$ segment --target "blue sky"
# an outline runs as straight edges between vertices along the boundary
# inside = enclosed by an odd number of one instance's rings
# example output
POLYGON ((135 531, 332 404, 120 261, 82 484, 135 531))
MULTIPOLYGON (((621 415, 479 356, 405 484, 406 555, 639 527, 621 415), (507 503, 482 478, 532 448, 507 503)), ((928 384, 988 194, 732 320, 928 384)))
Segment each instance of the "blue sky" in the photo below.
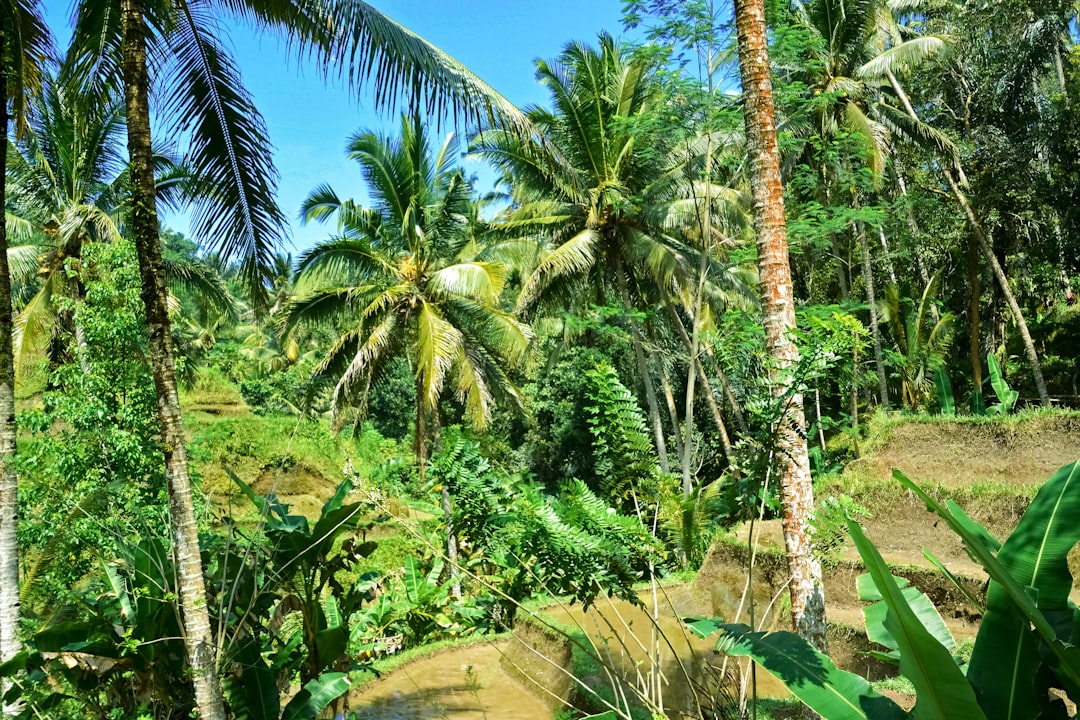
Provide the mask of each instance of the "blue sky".
MULTIPOLYGON (((327 229, 317 226, 300 227, 295 218, 301 201, 318 183, 329 182, 342 197, 363 198, 362 181, 355 165, 344 158, 345 139, 360 128, 377 127, 392 129, 397 123, 396 109, 377 113, 365 93, 356 99, 339 87, 326 87, 310 66, 306 68, 287 58, 280 42, 272 37, 259 37, 242 25, 230 29, 230 39, 247 86, 266 120, 270 136, 276 148, 276 164, 280 174, 279 203, 292 222, 292 244, 298 251, 327 236, 327 229)), ((480 0, 370 0, 377 8, 455 57, 518 106, 546 102, 546 93, 534 82, 534 59, 555 57, 569 40, 594 41, 601 29, 620 35, 622 0, 549 0, 539 3, 510 0, 491 2, 480 0)), ((62 43, 67 37, 66 25, 70 3, 46 1, 47 19, 62 43)), ((491 174, 467 163, 466 172, 479 174, 481 182, 490 182, 491 174)), ((183 217, 165 219, 178 230, 187 230, 183 217)))

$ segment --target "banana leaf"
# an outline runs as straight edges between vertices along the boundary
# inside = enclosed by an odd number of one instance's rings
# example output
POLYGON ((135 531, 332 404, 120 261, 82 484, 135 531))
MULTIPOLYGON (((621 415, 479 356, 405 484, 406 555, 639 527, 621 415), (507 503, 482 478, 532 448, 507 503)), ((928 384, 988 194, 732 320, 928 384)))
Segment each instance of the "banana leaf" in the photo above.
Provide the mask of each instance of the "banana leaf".
POLYGON ((942 415, 950 416, 955 415, 955 404, 950 381, 946 372, 942 367, 935 370, 935 385, 939 402, 940 410, 942 415))
POLYGON ((278 690, 273 676, 261 654, 261 649, 255 640, 250 636, 241 640, 235 648, 231 658, 234 671, 224 676, 221 681, 222 689, 232 711, 235 720, 260 720, 276 718, 280 715, 280 706, 278 690))
POLYGON ((718 618, 686 621, 691 631, 704 638, 720 633, 716 649, 729 655, 750 657, 783 683, 800 700, 827 720, 897 720, 907 717, 906 713, 891 700, 875 692, 864 678, 836 667, 830 659, 794 633, 783 631, 766 633, 753 631, 745 624, 725 624, 718 618))
POLYGON ((985 608, 982 600, 976 597, 965 584, 936 557, 932 552, 925 548, 922 548, 922 552, 925 558, 935 566, 942 575, 948 579, 964 596, 976 611, 981 615, 985 613, 985 608))
POLYGON ((993 353, 988 353, 987 358, 992 387, 1000 403, 987 409, 990 413, 1005 414, 1011 413, 1019 397, 1019 393, 1011 388, 1005 380, 999 363, 993 353))
POLYGON ((865 535, 857 522, 849 519, 848 525, 851 536, 868 571, 888 608, 883 624, 900 654, 900 671, 915 687, 917 700, 912 716, 920 720, 952 720, 959 718, 978 720, 985 717, 977 701, 973 690, 947 648, 933 636, 913 610, 901 589, 897 585, 880 553, 865 535))
POLYGON ((285 707, 281 716, 281 720, 314 720, 332 702, 349 690, 350 682, 346 674, 338 672, 323 673, 317 678, 309 681, 285 707))
MULTIPOLYGON (((1069 601, 1072 579, 1067 560, 1068 553, 1080 539, 1080 461, 1062 468, 1042 487, 1013 532, 997 554, 997 560, 1015 581, 1022 587, 1061 640, 1073 643, 1072 631, 1075 609, 1069 601)), ((986 699, 990 720, 1035 718, 1048 708, 1047 687, 1039 687, 1036 683, 1041 663, 1040 642, 1028 619, 1018 608, 1001 582, 992 574, 987 597, 987 607, 973 653, 969 675, 972 683, 986 699)))
MULTIPOLYGON (((868 639, 886 647, 892 651, 899 651, 897 641, 885 625, 888 609, 888 604, 878 591, 870 573, 857 577, 860 600, 876 602, 863 608, 868 639), (872 593, 864 587, 868 583, 873 589, 872 593)), ((918 587, 909 587, 906 578, 890 576, 903 595, 920 622, 950 653, 955 650, 956 645, 955 640, 931 600, 918 587)), ((893 657, 898 658, 900 654, 896 653, 893 657)))
MULTIPOLYGON (((1078 462, 1063 468, 1041 488, 1018 527, 1009 540, 1015 547, 1006 554, 1003 545, 1000 552, 1023 579, 1014 578, 1009 568, 986 543, 988 533, 972 534, 969 519, 965 523, 896 469, 893 474, 896 479, 919 496, 931 511, 937 513, 960 536, 969 552, 990 575, 994 603, 1007 618, 1010 612, 1017 618, 1014 623, 997 622, 990 616, 991 600, 988 592, 987 611, 972 660, 972 681, 988 692, 1019 698, 1021 693, 1033 692, 1038 703, 1044 700, 1021 680, 1021 658, 1030 656, 1028 648, 1019 644, 1019 628, 1030 625, 1044 644, 1042 656, 1071 698, 1080 697, 1080 650, 1068 638, 1060 639, 1054 626, 1040 608, 1042 586, 1045 581, 1047 596, 1044 605, 1057 611, 1061 610, 1060 588, 1071 585, 1071 577, 1065 569, 1065 578, 1048 578, 1045 569, 1049 566, 1060 568, 1058 553, 1067 540, 1051 537, 1052 532, 1065 533, 1072 538, 1080 529, 1075 512, 1078 501, 1076 483, 1078 462), (1018 674, 1011 675, 1008 683, 990 687, 980 673, 993 662, 1000 663, 1000 668, 1015 667, 1018 674), (992 658, 999 648, 1008 648, 1012 659, 992 658), (1011 609, 1002 608, 1004 596, 1013 604, 1011 609), (1039 581, 1038 587, 1024 583, 1039 581), (1052 551, 1050 557, 1043 557, 1047 550, 1052 551), (1032 520, 1027 520, 1028 513, 1032 513, 1032 520)), ((1019 704, 1007 700, 1003 707, 1020 709, 1019 704)), ((991 712, 996 712, 1002 707, 999 703, 991 712)))

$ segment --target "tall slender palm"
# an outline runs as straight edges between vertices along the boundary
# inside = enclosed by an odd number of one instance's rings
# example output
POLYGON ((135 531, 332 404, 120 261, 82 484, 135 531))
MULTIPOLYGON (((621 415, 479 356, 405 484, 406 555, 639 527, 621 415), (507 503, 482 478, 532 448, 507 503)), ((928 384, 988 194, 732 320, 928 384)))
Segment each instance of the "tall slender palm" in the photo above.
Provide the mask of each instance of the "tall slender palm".
MULTIPOLYGON (((17 377, 51 346, 61 325, 57 300, 61 297, 79 301, 83 288, 65 272, 66 263, 80 259, 85 243, 115 240, 124 234, 130 207, 130 179, 122 152, 123 122, 123 100, 108 88, 101 95, 72 82, 67 65, 45 74, 41 93, 33 101, 33 114, 23 139, 9 142, 8 163, 8 219, 32 240, 32 244, 12 248, 8 258, 17 261, 15 276, 29 285, 38 279, 38 291, 25 303, 16 319, 15 368, 17 377)), ((229 301, 216 277, 205 264, 191 255, 165 262, 170 287, 196 290, 218 309, 228 310, 229 301)), ((158 197, 171 204, 176 202, 190 175, 165 152, 156 156, 158 197)), ((86 348, 80 325, 73 328, 79 348, 86 348)))
MULTIPOLYGON (((320 244, 300 257, 301 284, 314 288, 289 305, 284 324, 286 334, 301 324, 335 320, 347 329, 315 370, 315 376, 334 382, 333 407, 338 411, 349 405, 365 406, 367 394, 395 358, 406 357, 415 372, 416 400, 414 447, 423 474, 429 438, 438 438, 440 423, 438 404, 449 381, 475 427, 486 427, 494 398, 499 395, 517 400, 504 368, 523 357, 531 331, 497 306, 504 279, 504 267, 469 257, 474 248, 471 218, 471 186, 453 166, 457 145, 451 134, 433 155, 425 127, 417 117, 403 116, 399 139, 364 131, 350 138, 349 156, 360 164, 373 203, 370 209, 340 199, 330 186, 319 186, 305 202, 302 210, 309 221, 337 217, 339 236, 320 244)), ((447 517, 448 556, 456 562, 456 547, 450 522, 449 491, 444 487, 443 502, 447 517)))
MULTIPOLYGON (((539 134, 531 139, 502 129, 481 133, 472 142, 472 151, 499 167, 513 184, 515 203, 499 224, 501 231, 534 238, 543 249, 536 267, 524 285, 518 303, 519 312, 532 313, 617 304, 633 309, 646 309, 645 298, 669 295, 679 297, 695 283, 695 251, 656 219, 671 216, 670 206, 686 188, 685 153, 677 153, 654 121, 661 106, 660 87, 650 66, 607 34, 601 34, 597 48, 570 42, 555 62, 537 61, 537 78, 550 92, 554 110, 532 108, 527 112, 539 134)), ((659 407, 644 354, 640 327, 631 325, 639 375, 643 382, 661 465, 666 471, 668 464, 659 407)))
POLYGON ((783 409, 776 430, 775 448, 781 488, 784 535, 790 570, 789 584, 793 622, 798 633, 824 652, 827 648, 824 594, 820 567, 811 550, 808 523, 814 505, 801 392, 792 385, 791 369, 799 362, 799 353, 790 332, 795 326, 794 301, 787 238, 764 7, 762 0, 735 0, 735 17, 750 169, 750 177, 767 350, 773 361, 770 368, 772 393, 783 409))
POLYGON ((194 224, 200 236, 213 238, 226 256, 240 257, 242 271, 257 302, 265 301, 264 279, 285 220, 273 201, 274 173, 264 125, 242 84, 223 39, 222 14, 237 16, 258 27, 275 29, 290 37, 301 58, 314 57, 322 73, 343 77, 354 85, 371 79, 377 105, 404 97, 415 106, 437 111, 466 108, 489 116, 515 116, 513 107, 451 58, 360 0, 191 0, 81 0, 77 10, 74 52, 88 59, 87 83, 100 78, 123 78, 132 184, 131 226, 139 260, 152 367, 159 399, 174 544, 187 646, 200 716, 212 720, 224 717, 206 601, 177 390, 164 283, 151 147, 150 85, 161 89, 163 116, 173 119, 190 139, 188 163, 197 176, 194 224), (169 62, 148 62, 148 44, 156 57, 169 62), (163 73, 151 79, 151 67, 163 73))
MULTIPOLYGON (((10 660, 19 650, 18 626, 19 618, 17 519, 17 479, 12 464, 16 449, 13 349, 13 320, 6 223, 0 223, 0 663, 10 660)), ((6 206, 6 152, 8 127, 13 115, 17 131, 25 127, 28 96, 35 92, 40 83, 40 69, 50 51, 51 39, 41 16, 41 7, 32 0, 16 0, 0 5, 0 127, 3 133, 0 143, 4 156, 0 171, 0 202, 6 206)), ((2 699, 10 686, 6 680, 0 684, 0 714, 8 715, 9 709, 2 699)))
MULTIPOLYGON (((123 194, 123 162, 120 143, 123 130, 122 101, 108 94, 102 96, 80 93, 62 77, 47 73, 26 135, 20 142, 8 141, 8 189, 9 217, 17 218, 37 241, 36 246, 23 246, 41 260, 25 266, 24 274, 37 274, 41 280, 38 291, 23 307, 16 321, 15 368, 17 375, 28 366, 28 359, 43 353, 57 324, 57 297, 79 298, 78 282, 65 273, 65 263, 80 258, 84 243, 92 239, 112 240, 120 236, 116 213, 118 200, 123 194)), ((78 327, 75 334, 84 345, 78 327)))

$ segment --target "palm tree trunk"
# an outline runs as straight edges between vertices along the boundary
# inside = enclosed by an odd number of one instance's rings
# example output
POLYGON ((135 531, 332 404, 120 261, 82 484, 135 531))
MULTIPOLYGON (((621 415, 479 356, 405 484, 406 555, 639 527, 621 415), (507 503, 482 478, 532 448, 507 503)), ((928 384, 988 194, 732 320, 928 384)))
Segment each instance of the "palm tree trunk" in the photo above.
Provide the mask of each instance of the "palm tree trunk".
POLYGON ((1041 405, 1049 408, 1049 397, 1036 350, 1022 311, 1012 291, 1010 282, 995 254, 978 219, 949 168, 943 168, 946 179, 955 197, 967 216, 974 237, 991 268, 1004 297, 1009 306, 1020 333, 1032 371, 1041 405))
POLYGON ((790 332, 795 326, 794 302, 785 223, 783 189, 781 180, 763 0, 735 0, 735 14, 755 227, 757 238, 759 275, 762 289, 762 306, 767 350, 773 362, 769 372, 774 400, 785 403, 776 429, 776 455, 781 486, 784 537, 790 571, 789 583, 793 623, 797 632, 821 651, 827 651, 824 591, 820 565, 812 553, 808 524, 814 505, 805 430, 802 395, 792 384, 791 370, 799 363, 799 353, 790 332))
MULTIPOLYGON (((17 531, 17 478, 13 465, 16 448, 14 389, 13 323, 10 275, 7 257, 8 243, 5 224, 0 222, 0 663, 10 660, 20 651, 18 629, 20 612, 17 531)), ((0 29, 0 110, 0 126, 3 130, 2 147, 7 148, 7 77, 6 38, 0 29)), ((5 679, 0 686, 0 715, 13 717, 15 708, 3 704, 2 699, 10 687, 10 680, 5 679)), ((0 200, 6 199, 6 151, 0 171, 0 200)))
POLYGON ((714 370, 724 389, 725 396, 730 406, 738 427, 743 434, 749 434, 749 427, 736 396, 726 374, 717 359, 710 343, 704 345, 705 352, 709 357, 714 370))
MULTIPOLYGON (((921 241, 921 231, 912 210, 903 174, 900 168, 895 168, 895 176, 902 195, 905 214, 912 236, 916 243, 914 254, 918 273, 924 287, 929 285, 930 277, 919 249, 921 241)), ((931 306, 931 310, 935 323, 941 319, 936 304, 931 306)))
POLYGON ((172 537, 185 642, 199 716, 204 720, 224 720, 225 712, 217 674, 216 659, 209 616, 178 395, 157 216, 148 93, 149 83, 146 54, 145 27, 140 0, 121 0, 122 59, 132 191, 131 227, 139 263, 152 369, 157 395, 161 422, 172 537))
MULTIPOLYGON (((453 597, 460 598, 462 594, 458 564, 458 541, 453 521, 453 505, 448 483, 444 480, 441 484, 440 503, 444 516, 446 531, 446 542, 448 575, 453 581, 451 592, 453 597)), ((431 425, 432 425, 433 450, 436 454, 442 451, 441 428, 441 423, 437 407, 432 413, 431 425)))
POLYGON ((679 430, 679 423, 677 409, 670 383, 665 373, 661 372, 659 375, 667 409, 672 426, 675 430, 673 437, 675 444, 675 451, 678 457, 682 457, 683 450, 681 436, 679 430))
POLYGON ((979 263, 979 249, 973 235, 969 240, 968 247, 969 306, 969 358, 971 363, 973 375, 973 390, 981 395, 983 378, 982 373, 982 364, 983 354, 981 350, 980 337, 981 322, 980 317, 982 288, 981 283, 981 271, 979 263))
POLYGON ((894 265, 891 258, 886 235, 883 226, 879 225, 878 228, 879 238, 883 251, 883 256, 885 260, 887 269, 892 285, 898 287, 898 281, 894 265))
MULTIPOLYGON (((661 419, 658 402, 645 356, 641 334, 635 322, 632 322, 632 339, 638 372, 644 385, 648 409, 653 430, 655 443, 661 468, 664 473, 668 473, 670 468, 667 453, 664 431, 661 419)), ((629 301, 624 296, 624 302, 629 301)))
POLYGON ((863 271, 866 288, 875 358, 875 363, 879 384, 879 398, 882 406, 885 410, 889 409, 887 378, 884 364, 882 342, 877 310, 869 243, 866 236, 865 227, 861 221, 856 221, 855 226, 862 254, 863 271))

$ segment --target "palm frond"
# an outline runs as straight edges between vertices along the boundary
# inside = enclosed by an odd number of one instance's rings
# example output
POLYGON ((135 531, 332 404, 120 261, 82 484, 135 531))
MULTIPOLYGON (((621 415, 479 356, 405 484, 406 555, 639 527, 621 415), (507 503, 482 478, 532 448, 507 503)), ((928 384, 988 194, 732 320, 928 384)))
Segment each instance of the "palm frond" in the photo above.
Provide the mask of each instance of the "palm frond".
POLYGON ((403 100, 411 113, 442 117, 451 114, 477 125, 503 124, 527 135, 529 122, 518 109, 463 65, 430 43, 367 3, 357 0, 305 0, 301 2, 249 2, 242 3, 250 14, 270 26, 287 28, 301 55, 312 55, 321 73, 345 79, 354 90, 368 84, 377 107, 391 107, 403 100))
POLYGON ((7 51, 7 92, 16 134, 21 135, 26 129, 31 97, 41 89, 43 67, 54 54, 52 36, 42 16, 39 4, 34 0, 12 0, 4 6, 4 31, 7 51))
POLYGON ((425 408, 430 409, 436 406, 443 387, 444 378, 458 358, 463 346, 463 334, 441 315, 432 303, 423 302, 417 312, 417 378, 418 402, 422 402, 425 408))
POLYGON ((924 35, 909 40, 890 48, 858 68, 857 75, 862 78, 878 78, 885 77, 888 72, 895 74, 908 70, 923 62, 932 55, 942 51, 946 46, 944 39, 934 35, 924 35))
POLYGON ((276 248, 284 238, 287 222, 276 202, 277 175, 272 162, 273 155, 264 122, 242 83, 238 69, 220 39, 224 30, 203 6, 183 2, 166 35, 174 62, 171 87, 166 96, 165 113, 191 136, 184 162, 191 169, 192 181, 188 187, 194 229, 224 258, 239 261, 240 273, 257 308, 267 307, 266 283, 276 248))
POLYGON ((596 260, 596 247, 600 239, 595 230, 587 227, 543 257, 523 287, 517 302, 518 311, 522 311, 533 305, 545 286, 561 276, 581 273, 592 267, 596 260))
POLYGON ((460 295, 491 305, 496 304, 505 279, 505 271, 502 265, 474 262, 466 262, 447 266, 431 274, 428 280, 428 287, 437 295, 460 295))

